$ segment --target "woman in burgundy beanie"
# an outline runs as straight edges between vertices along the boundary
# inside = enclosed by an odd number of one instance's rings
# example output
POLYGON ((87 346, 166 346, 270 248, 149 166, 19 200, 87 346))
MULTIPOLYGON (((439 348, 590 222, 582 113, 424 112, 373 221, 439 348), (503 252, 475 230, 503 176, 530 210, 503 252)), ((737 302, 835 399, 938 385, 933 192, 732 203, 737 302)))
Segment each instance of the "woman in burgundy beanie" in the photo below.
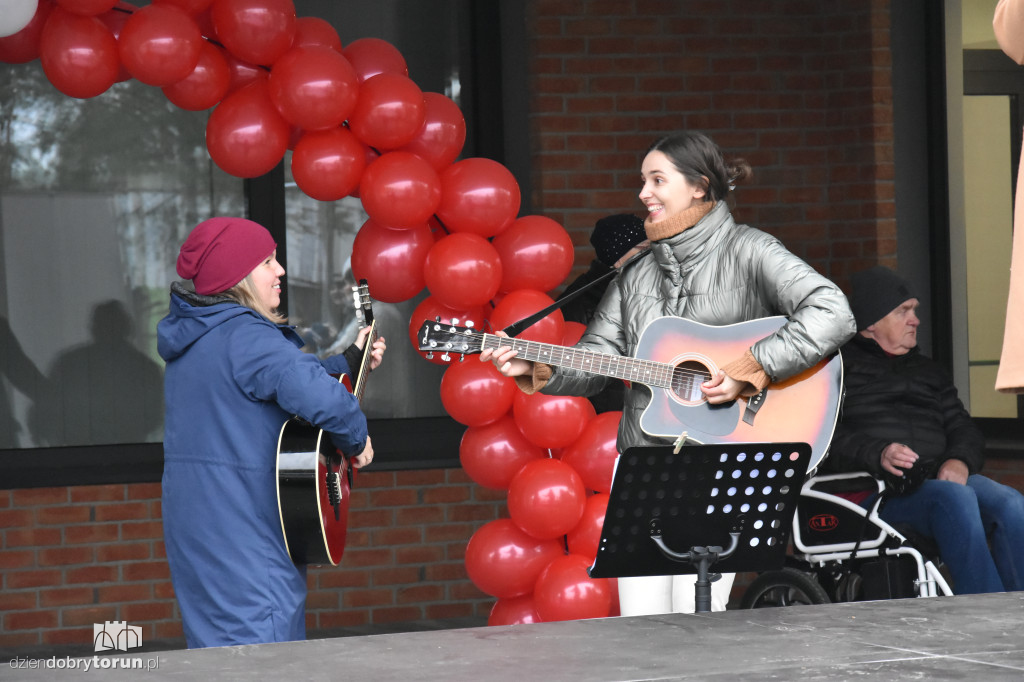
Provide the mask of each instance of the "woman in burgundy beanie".
MULTIPOLYGON (((306 568, 293 564, 284 541, 277 499, 276 449, 283 424, 296 414, 327 432, 333 444, 358 468, 370 463, 374 455, 358 400, 335 377, 359 366, 369 329, 345 353, 322 360, 301 350, 302 340, 278 312, 284 268, 276 261, 276 244, 267 229, 242 218, 220 217, 200 222, 182 245, 177 262, 177 274, 192 281, 192 290, 177 281, 171 285, 170 311, 158 325, 158 350, 165 363, 165 427, 162 502, 165 543, 175 593, 180 606, 186 639, 190 648, 292 640, 305 638, 306 568)), ((372 346, 370 368, 379 366, 386 346, 382 337, 372 346)))

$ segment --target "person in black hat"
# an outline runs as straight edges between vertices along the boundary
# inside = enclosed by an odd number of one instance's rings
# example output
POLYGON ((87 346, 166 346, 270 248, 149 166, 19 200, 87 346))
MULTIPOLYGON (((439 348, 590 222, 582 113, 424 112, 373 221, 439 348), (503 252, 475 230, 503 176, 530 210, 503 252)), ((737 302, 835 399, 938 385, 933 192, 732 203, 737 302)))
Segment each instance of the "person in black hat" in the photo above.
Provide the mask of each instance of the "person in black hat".
MULTIPOLYGON (((865 471, 887 483, 886 500, 879 513, 887 523, 906 523, 918 533, 935 540, 941 557, 948 567, 957 593, 977 593, 1024 589, 1024 494, 981 475, 985 440, 964 407, 947 372, 917 348, 918 301, 909 283, 889 268, 880 265, 852 275, 850 302, 859 333, 842 348, 846 393, 841 419, 821 470, 828 472, 865 471)), ((867 508, 875 502, 875 493, 860 502, 867 508)))
MULTIPOLYGON (((649 245, 645 232, 643 219, 633 214, 616 214, 601 218, 596 223, 590 238, 596 256, 587 271, 579 276, 566 287, 560 298, 568 296, 618 267, 649 245)), ((564 319, 586 325, 590 323, 611 279, 588 289, 562 307, 564 319)), ((614 381, 589 399, 598 413, 622 410, 624 401, 624 383, 614 381)))

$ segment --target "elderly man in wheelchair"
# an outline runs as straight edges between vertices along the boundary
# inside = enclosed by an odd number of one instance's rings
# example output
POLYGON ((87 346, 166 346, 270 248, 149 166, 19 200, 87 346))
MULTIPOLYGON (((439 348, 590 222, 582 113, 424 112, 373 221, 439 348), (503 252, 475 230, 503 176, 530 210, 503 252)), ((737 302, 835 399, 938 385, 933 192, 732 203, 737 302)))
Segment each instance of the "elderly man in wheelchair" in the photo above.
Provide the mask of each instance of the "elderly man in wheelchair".
POLYGON ((845 405, 828 454, 819 467, 822 474, 805 481, 794 526, 792 566, 760 575, 747 590, 742 605, 746 607, 868 599, 1024 590, 1024 494, 981 475, 984 441, 943 369, 917 349, 917 300, 906 281, 890 269, 880 266, 854 274, 850 299, 859 332, 842 350, 846 389, 845 405), (936 560, 944 564, 944 572, 936 569, 936 560))

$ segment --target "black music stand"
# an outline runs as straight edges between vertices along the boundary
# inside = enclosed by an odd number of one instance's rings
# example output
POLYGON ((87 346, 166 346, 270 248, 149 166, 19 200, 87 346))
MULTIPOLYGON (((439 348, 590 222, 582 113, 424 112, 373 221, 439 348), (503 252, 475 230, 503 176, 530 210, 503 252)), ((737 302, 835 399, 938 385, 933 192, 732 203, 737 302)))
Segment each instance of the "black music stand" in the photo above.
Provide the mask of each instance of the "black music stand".
POLYGON ((696 612, 710 612, 710 583, 719 576, 709 572, 710 568, 723 572, 765 571, 783 567, 797 501, 811 456, 811 445, 804 443, 733 443, 685 446, 675 453, 672 446, 630 448, 618 458, 596 559, 588 574, 593 578, 696 574, 696 612))

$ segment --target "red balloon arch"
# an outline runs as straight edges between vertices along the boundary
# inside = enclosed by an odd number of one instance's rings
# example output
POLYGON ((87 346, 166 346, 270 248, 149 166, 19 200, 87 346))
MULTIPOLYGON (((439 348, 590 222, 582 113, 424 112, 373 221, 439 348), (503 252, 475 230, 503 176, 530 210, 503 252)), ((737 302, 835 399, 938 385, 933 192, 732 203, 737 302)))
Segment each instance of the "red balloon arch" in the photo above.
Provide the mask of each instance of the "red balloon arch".
MULTIPOLYGON (((160 88, 173 105, 189 111, 211 110, 205 136, 210 157, 225 172, 244 179, 268 173, 293 149, 291 168, 298 188, 316 201, 333 201, 352 195, 360 198, 369 217, 353 242, 352 273, 368 280, 371 296, 385 302, 407 301, 428 288, 429 294, 409 320, 410 342, 424 319, 473 321, 478 329, 500 329, 550 304, 548 293, 567 278, 573 262, 573 243, 563 226, 544 216, 518 216, 521 190, 509 169, 487 158, 459 159, 466 137, 466 123, 456 103, 442 94, 421 91, 411 78, 402 53, 387 41, 364 37, 344 47, 335 29, 321 18, 296 16, 293 0, 156 0, 142 8, 117 0, 18 0, 0 22, 0 62, 19 64, 39 60, 47 78, 60 93, 77 98, 99 97, 117 82, 132 79, 160 88)), ((467 426, 458 455, 468 475, 479 485, 508 491, 509 518, 485 524, 468 541, 465 563, 471 581, 497 600, 488 623, 507 624, 609 616, 617 611, 615 581, 589 578, 585 569, 595 558, 611 477, 620 412, 597 415, 586 399, 524 394, 489 364, 468 362, 450 364, 440 385, 442 403, 454 419, 467 426)), ((576 342, 581 330, 556 311, 526 331, 521 337, 556 344, 576 342)))

